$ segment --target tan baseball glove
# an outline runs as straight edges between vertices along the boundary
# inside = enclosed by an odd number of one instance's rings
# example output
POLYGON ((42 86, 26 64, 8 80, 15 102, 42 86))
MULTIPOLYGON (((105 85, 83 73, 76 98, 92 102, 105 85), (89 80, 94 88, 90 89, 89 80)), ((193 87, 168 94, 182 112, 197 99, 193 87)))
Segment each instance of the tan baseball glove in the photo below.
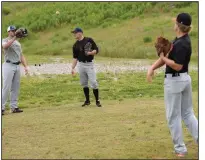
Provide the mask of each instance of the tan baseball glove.
POLYGON ((158 36, 156 43, 155 42, 155 47, 157 51, 157 55, 160 56, 161 53, 164 53, 164 57, 165 56, 172 50, 173 46, 173 45, 169 40, 165 38, 160 36, 159 38, 158 36))

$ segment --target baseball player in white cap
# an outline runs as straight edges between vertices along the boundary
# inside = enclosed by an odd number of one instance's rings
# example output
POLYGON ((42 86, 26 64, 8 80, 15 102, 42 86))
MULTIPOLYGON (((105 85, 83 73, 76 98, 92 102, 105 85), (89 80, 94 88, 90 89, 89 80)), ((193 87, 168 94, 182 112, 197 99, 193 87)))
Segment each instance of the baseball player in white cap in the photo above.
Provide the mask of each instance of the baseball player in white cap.
POLYGON ((10 26, 7 28, 8 36, 8 37, 2 40, 2 45, 4 53, 4 59, 5 61, 2 66, 3 83, 2 94, 2 114, 3 116, 5 111, 5 107, 8 97, 10 91, 10 103, 11 113, 19 113, 24 111, 20 109, 19 109, 17 104, 19 92, 20 84, 20 64, 22 63, 24 67, 26 75, 28 73, 28 69, 27 65, 26 60, 22 52, 21 45, 17 39, 16 35, 15 34, 16 30, 16 26, 10 26))

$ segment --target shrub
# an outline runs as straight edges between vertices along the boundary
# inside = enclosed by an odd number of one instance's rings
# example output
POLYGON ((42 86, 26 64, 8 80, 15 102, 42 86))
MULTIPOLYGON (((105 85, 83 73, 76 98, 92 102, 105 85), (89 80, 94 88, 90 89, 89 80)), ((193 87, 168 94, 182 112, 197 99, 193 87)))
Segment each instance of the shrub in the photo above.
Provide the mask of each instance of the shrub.
POLYGON ((194 31, 191 31, 189 35, 192 37, 198 37, 198 32, 194 31))
POLYGON ((152 42, 152 38, 150 37, 144 37, 143 40, 144 43, 147 43, 152 42))
POLYGON ((194 2, 178 2, 175 4, 176 8, 180 8, 189 6, 194 2))
MULTIPOLYGON (((37 2, 30 2, 26 4, 21 2, 14 4, 21 8, 25 5, 30 5, 29 9, 24 12, 24 14, 20 14, 21 10, 17 10, 15 14, 18 14, 18 19, 16 19, 14 15, 11 19, 14 23, 18 23, 23 24, 29 27, 29 29, 35 32, 42 31, 51 27, 59 27, 63 24, 78 25, 83 25, 89 27, 103 27, 107 26, 101 22, 111 23, 115 19, 121 20, 125 19, 132 18, 145 12, 146 9, 151 9, 153 3, 143 2, 97 2, 99 3, 93 2, 37 2), (60 14, 56 16, 56 10, 59 10, 60 14), (78 5, 75 4, 78 3, 78 5)), ((8 24, 8 20, 5 19, 3 27, 6 27, 8 24)), ((4 6, 5 13, 9 12, 4 6)), ((6 5, 12 7, 12 5, 6 5)), ((13 10, 15 7, 13 5, 13 10)))
POLYGON ((10 10, 8 7, 3 7, 2 11, 3 15, 7 15, 10 14, 11 11, 10 10))

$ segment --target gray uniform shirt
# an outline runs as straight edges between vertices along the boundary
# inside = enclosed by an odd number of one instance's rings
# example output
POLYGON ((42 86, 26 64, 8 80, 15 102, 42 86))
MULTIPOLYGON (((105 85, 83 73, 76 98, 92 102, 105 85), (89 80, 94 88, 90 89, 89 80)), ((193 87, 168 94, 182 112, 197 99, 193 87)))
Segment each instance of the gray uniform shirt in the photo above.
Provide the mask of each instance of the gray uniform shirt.
MULTIPOLYGON (((9 48, 5 49, 4 48, 4 52, 5 56, 4 57, 5 61, 10 60, 12 62, 17 62, 21 61, 21 57, 22 53, 21 45, 16 39, 9 48)), ((6 38, 2 40, 2 45, 6 44, 10 39, 9 37, 6 38)))

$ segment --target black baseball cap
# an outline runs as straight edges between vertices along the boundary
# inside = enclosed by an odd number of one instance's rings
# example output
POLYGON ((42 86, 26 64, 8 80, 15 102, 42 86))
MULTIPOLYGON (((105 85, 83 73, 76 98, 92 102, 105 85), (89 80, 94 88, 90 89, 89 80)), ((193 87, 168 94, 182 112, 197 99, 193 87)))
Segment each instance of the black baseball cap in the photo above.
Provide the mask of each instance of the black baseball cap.
POLYGON ((82 29, 77 27, 78 28, 76 28, 72 31, 70 32, 72 33, 76 33, 80 32, 83 33, 83 30, 82 29))
POLYGON ((192 22, 192 20, 191 16, 187 13, 181 13, 177 16, 176 20, 177 22, 187 26, 190 26, 192 22))

